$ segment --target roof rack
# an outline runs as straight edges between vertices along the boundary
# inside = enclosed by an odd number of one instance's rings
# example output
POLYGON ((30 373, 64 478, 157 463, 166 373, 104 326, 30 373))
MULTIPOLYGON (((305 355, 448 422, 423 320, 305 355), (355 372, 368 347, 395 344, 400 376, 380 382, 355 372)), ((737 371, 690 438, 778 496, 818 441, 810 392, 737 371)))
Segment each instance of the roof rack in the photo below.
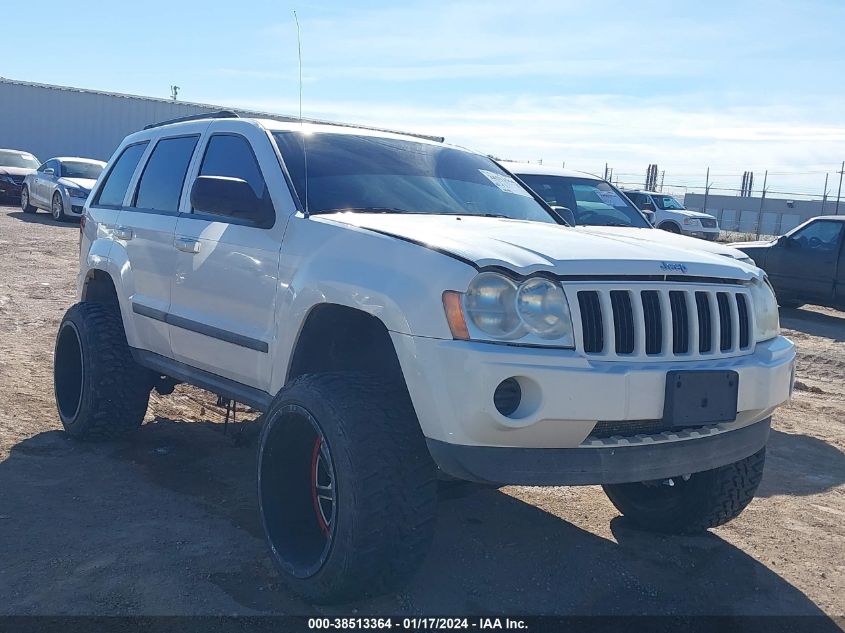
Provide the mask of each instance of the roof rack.
POLYGON ((170 124, 198 120, 224 118, 240 118, 238 114, 230 110, 221 110, 219 111, 190 115, 171 119, 146 125, 143 130, 146 130, 170 124))

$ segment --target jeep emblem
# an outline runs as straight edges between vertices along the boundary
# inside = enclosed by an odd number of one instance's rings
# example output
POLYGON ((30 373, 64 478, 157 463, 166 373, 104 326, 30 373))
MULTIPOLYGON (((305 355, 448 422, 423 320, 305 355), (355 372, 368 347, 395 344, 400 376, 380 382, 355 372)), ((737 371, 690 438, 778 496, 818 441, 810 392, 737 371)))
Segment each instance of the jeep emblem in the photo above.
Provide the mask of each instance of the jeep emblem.
POLYGON ((686 275, 688 269, 685 264, 679 263, 662 262, 660 269, 666 272, 679 272, 686 275))

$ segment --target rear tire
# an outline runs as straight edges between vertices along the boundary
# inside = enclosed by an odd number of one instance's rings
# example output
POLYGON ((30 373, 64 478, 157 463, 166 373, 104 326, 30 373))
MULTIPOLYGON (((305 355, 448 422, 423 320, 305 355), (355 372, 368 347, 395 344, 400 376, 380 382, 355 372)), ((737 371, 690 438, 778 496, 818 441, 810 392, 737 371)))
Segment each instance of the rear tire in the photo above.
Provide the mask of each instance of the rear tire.
POLYGON ((134 362, 127 344, 119 310, 106 305, 84 302, 75 304, 66 313, 59 327, 54 354, 54 391, 60 419, 67 433, 77 439, 110 439, 122 436, 138 428, 141 424, 147 409, 152 384, 150 372, 134 362))
POLYGON ((425 556, 433 534, 437 492, 436 473, 404 384, 398 386, 375 376, 352 372, 303 375, 282 390, 268 412, 259 447, 258 489, 261 520, 272 557, 286 585, 312 602, 335 603, 381 594, 397 588, 415 572, 425 556))
POLYGON ((21 191, 21 208, 23 212, 29 214, 33 214, 37 212, 37 208, 30 204, 30 198, 28 190, 28 187, 23 187, 21 191))
POLYGON ((683 534, 697 533, 726 523, 740 514, 753 498, 761 480, 765 461, 765 447, 756 453, 742 460, 716 469, 692 474, 687 481, 680 477, 673 478, 673 486, 657 482, 648 482, 604 485, 603 489, 614 506, 624 515, 645 529, 660 532, 683 534))

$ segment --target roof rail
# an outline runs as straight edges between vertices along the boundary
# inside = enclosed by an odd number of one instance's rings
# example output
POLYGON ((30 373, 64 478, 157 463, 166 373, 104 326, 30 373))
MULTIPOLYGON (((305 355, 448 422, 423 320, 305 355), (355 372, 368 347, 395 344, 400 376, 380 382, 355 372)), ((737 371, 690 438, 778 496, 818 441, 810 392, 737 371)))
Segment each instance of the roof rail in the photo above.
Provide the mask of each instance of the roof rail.
POLYGON ((146 130, 170 124, 205 119, 230 118, 239 118, 238 114, 229 110, 221 110, 207 113, 203 113, 179 117, 159 122, 146 125, 143 129, 146 130))

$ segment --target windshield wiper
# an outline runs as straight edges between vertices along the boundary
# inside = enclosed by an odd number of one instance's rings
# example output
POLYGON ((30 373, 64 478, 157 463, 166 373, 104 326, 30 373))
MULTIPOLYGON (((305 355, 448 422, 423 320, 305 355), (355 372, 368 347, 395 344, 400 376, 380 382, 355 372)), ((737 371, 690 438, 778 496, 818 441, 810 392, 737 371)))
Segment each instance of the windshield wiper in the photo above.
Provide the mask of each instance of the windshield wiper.
POLYGON ((357 213, 372 213, 393 214, 416 213, 403 209, 388 207, 362 207, 358 208, 352 207, 347 208, 325 209, 309 212, 313 215, 319 214, 340 213, 346 212, 357 213))

